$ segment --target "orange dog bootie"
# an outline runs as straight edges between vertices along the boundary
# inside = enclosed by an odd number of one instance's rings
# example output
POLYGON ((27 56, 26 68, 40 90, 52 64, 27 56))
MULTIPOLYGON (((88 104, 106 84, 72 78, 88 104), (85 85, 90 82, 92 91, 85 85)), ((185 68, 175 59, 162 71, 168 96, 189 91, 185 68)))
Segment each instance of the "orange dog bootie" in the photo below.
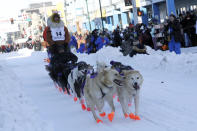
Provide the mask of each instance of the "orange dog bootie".
POLYGON ((115 113, 114 112, 110 112, 112 113, 108 114, 108 118, 112 123, 112 121, 114 118, 115 113))

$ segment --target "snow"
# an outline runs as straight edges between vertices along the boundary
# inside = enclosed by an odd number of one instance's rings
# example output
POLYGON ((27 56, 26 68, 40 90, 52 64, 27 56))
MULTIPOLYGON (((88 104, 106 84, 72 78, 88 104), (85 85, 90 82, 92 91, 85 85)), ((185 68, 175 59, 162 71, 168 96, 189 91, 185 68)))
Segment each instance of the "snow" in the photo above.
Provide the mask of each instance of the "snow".
MULTIPOLYGON (((38 109, 33 105, 31 101, 26 94, 24 90, 23 84, 17 74, 12 70, 12 66, 17 66, 15 62, 15 65, 9 65, 5 59, 9 56, 15 55, 18 53, 11 53, 13 54, 9 54, 1 55, 0 62, 0 91, 0 131, 44 131, 49 130, 47 131, 52 131, 52 128, 45 122, 41 119, 38 113, 38 109)), ((20 52, 18 55, 20 56, 20 52)))
MULTIPOLYGON (((44 66, 46 63, 42 60, 47 57, 46 51, 40 52, 34 52, 31 50, 25 49, 8 54, 1 54, 0 59, 0 131, 63 131, 67 130, 72 131, 80 130, 91 131, 99 131, 103 130, 108 131, 129 131, 133 130, 138 131, 143 131, 147 130, 156 131, 194 131, 197 127, 197 102, 195 101, 197 98, 196 94, 197 90, 196 85, 197 77, 197 47, 192 48, 182 49, 182 54, 178 55, 169 52, 155 51, 148 48, 148 53, 151 55, 138 55, 131 58, 128 56, 125 57, 120 53, 118 48, 107 47, 94 54, 89 55, 85 54, 77 54, 80 61, 85 61, 92 65, 96 65, 96 60, 105 62, 109 65, 110 60, 115 60, 127 65, 131 65, 135 69, 140 71, 144 77, 144 81, 140 96, 140 121, 136 121, 124 118, 120 105, 114 98, 116 109, 115 117, 112 123, 105 118, 103 124, 97 124, 94 120, 92 115, 90 112, 82 111, 80 104, 74 102, 72 97, 59 92, 54 86, 52 81, 45 70, 44 66)), ((106 103, 105 110, 108 114, 110 110, 108 106, 106 103)))

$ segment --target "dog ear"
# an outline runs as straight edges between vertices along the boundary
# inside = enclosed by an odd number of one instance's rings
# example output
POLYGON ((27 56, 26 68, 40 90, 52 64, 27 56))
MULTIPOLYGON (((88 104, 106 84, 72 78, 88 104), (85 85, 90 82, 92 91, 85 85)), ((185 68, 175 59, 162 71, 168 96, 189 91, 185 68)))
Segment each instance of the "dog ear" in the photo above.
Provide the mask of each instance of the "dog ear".
POLYGON ((89 68, 93 68, 93 66, 89 64, 88 65, 89 68))
POLYGON ((140 75, 139 71, 135 70, 130 70, 131 75, 132 74, 139 73, 140 75))
POLYGON ((132 70, 122 70, 120 74, 126 78, 127 78, 127 76, 131 74, 138 73, 138 71, 132 70))
POLYGON ((123 70, 119 73, 122 74, 124 76, 125 76, 129 73, 127 72, 129 71, 123 70))
POLYGON ((115 69, 115 67, 113 66, 111 66, 111 69, 115 69))
POLYGON ((109 71, 109 69, 108 68, 104 68, 103 70, 105 73, 109 71))

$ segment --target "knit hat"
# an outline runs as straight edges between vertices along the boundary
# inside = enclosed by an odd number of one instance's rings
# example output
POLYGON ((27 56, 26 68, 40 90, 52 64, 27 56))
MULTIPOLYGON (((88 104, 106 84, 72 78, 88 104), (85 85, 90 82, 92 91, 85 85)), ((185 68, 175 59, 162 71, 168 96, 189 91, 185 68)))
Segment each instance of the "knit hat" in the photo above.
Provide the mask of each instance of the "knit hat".
POLYGON ((57 13, 53 13, 51 18, 52 22, 59 23, 60 23, 60 15, 57 13), (59 20, 57 21, 55 21, 55 17, 59 18, 59 20))

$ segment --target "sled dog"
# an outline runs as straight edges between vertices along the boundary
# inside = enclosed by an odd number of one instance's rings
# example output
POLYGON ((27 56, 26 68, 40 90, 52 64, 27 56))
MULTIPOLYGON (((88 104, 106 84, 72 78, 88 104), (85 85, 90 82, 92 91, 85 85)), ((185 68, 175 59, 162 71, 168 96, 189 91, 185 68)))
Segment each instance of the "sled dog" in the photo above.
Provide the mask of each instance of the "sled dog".
POLYGON ((130 70, 124 70, 120 73, 123 74, 123 75, 124 80, 120 83, 123 85, 116 84, 118 96, 119 98, 123 113, 127 119, 127 117, 130 117, 131 119, 140 120, 138 113, 139 111, 139 97, 140 89, 142 85, 143 81, 143 77, 142 76, 139 72, 140 71, 130 70), (129 112, 129 107, 128 103, 132 101, 133 97, 134 98, 135 112, 135 116, 133 113, 129 112))
POLYGON ((84 96, 83 98, 84 94, 83 91, 85 82, 86 80, 86 76, 88 72, 88 71, 93 70, 93 67, 88 64, 86 62, 80 61, 82 62, 77 63, 76 67, 72 70, 68 77, 68 83, 74 95, 74 98, 76 102, 78 97, 81 103, 82 105, 84 101, 84 96))
POLYGON ((98 73, 101 72, 106 68, 107 68, 107 67, 106 63, 97 61, 96 64, 97 69, 96 67, 96 69, 98 73))
POLYGON ((104 101, 108 101, 107 102, 111 108, 111 113, 109 114, 108 115, 109 120, 112 121, 114 116, 115 108, 113 101, 113 95, 116 91, 114 80, 116 79, 120 79, 120 75, 119 74, 116 70, 108 68, 106 68, 102 71, 98 72, 97 76, 93 78, 92 78, 89 76, 87 76, 86 83, 84 89, 84 93, 87 106, 90 107, 91 111, 93 114, 93 116, 97 122, 97 123, 102 122, 98 117, 94 109, 96 105, 96 107, 100 113, 100 116, 103 117, 105 116, 105 112, 103 112, 104 102, 104 101))

